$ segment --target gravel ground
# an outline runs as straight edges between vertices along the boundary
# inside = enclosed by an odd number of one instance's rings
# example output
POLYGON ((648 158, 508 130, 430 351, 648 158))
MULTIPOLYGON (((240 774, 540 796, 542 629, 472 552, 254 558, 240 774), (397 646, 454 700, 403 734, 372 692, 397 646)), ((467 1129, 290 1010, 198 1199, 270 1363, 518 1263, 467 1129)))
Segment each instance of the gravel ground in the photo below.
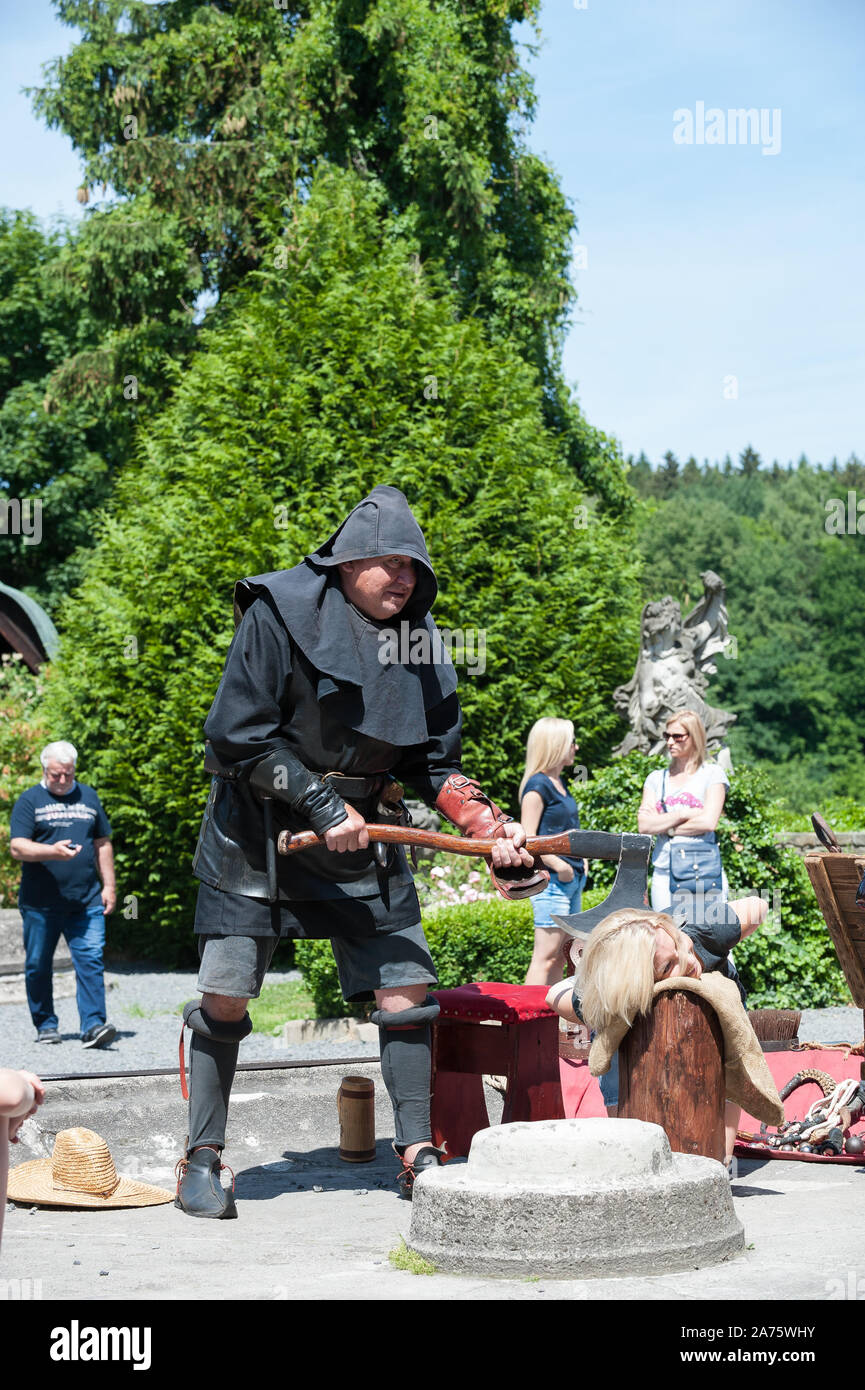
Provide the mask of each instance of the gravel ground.
MULTIPOLYGON (((0 1063, 30 1069, 44 1075, 148 1069, 177 1066, 181 1005, 197 995, 195 971, 155 972, 144 967, 115 967, 106 973, 108 1017, 119 1031, 109 1048, 85 1049, 80 1042, 78 1015, 74 997, 56 1000, 62 1042, 57 1045, 35 1044, 35 1032, 25 1003, 0 1004, 0 1063)), ((242 1044, 241 1061, 309 1061, 333 1058, 377 1058, 378 1045, 345 1041, 329 1044, 319 1042, 289 1046, 273 1036, 254 1032, 242 1044)), ((804 1011, 798 1034, 801 1040, 828 1042, 842 1041, 859 1042, 863 1036, 863 1012, 857 1008, 836 1008, 804 1011)), ((298 971, 268 973, 268 983, 281 983, 301 978, 298 971)))
MULTIPOLYGON (((177 1066, 181 1008, 186 1001, 197 996, 196 971, 154 972, 145 967, 113 967, 106 972, 108 1018, 117 1028, 117 1038, 103 1049, 85 1048, 81 1045, 78 1013, 74 997, 55 1000, 62 1042, 56 1045, 38 1044, 26 1003, 0 1004, 0 1053, 3 1065, 26 1068, 46 1076, 75 1073, 142 1070, 177 1066)), ((240 1062, 321 1060, 331 1058, 377 1058, 378 1045, 341 1041, 334 1044, 313 1043, 290 1047, 274 1036, 254 1032, 242 1042, 240 1062)), ((270 971, 266 982, 281 983, 301 979, 298 971, 270 971)), ((187 1033, 187 1065, 189 1038, 187 1033)))

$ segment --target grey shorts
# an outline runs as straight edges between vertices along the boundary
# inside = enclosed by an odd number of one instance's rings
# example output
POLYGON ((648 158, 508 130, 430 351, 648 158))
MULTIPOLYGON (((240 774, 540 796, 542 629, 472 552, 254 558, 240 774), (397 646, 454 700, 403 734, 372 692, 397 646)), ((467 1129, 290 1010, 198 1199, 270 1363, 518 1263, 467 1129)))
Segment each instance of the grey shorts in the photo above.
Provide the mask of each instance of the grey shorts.
MULTIPOLYGON (((333 938, 330 943, 336 963, 342 992, 348 1002, 374 999, 374 991, 415 984, 436 985, 438 981, 422 925, 418 923, 400 930, 364 938, 333 938)), ((197 985, 200 991, 238 998, 257 998, 278 943, 277 937, 198 935, 201 965, 197 985)))

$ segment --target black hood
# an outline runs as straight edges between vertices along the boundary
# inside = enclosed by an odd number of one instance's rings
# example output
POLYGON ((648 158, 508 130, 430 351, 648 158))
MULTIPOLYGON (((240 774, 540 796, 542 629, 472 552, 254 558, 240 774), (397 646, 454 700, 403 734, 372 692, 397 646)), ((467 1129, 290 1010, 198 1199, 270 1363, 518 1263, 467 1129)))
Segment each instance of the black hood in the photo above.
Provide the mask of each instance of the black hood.
POLYGON ((393 486, 379 485, 358 504, 331 537, 307 558, 308 563, 324 568, 333 567, 347 561, 362 560, 396 554, 407 555, 416 562, 416 585, 410 600, 394 621, 422 617, 429 613, 437 595, 438 587, 422 532, 403 494, 393 486))
POLYGON ((403 494, 397 488, 381 485, 360 502, 327 541, 294 568, 241 580, 235 588, 235 614, 238 621, 255 597, 267 593, 297 646, 319 674, 317 697, 349 728, 393 744, 410 747, 427 741, 426 713, 455 691, 457 684, 454 668, 440 641, 432 640, 437 631, 429 612, 437 593, 437 584, 422 533, 403 494), (341 588, 337 566, 345 561, 373 558, 390 554, 408 555, 415 560, 416 585, 408 604, 391 619, 379 621, 366 617, 348 602, 341 588), (381 662, 379 634, 391 631, 401 635, 400 649, 407 654, 411 648, 411 635, 425 628, 433 660, 421 664, 381 662))

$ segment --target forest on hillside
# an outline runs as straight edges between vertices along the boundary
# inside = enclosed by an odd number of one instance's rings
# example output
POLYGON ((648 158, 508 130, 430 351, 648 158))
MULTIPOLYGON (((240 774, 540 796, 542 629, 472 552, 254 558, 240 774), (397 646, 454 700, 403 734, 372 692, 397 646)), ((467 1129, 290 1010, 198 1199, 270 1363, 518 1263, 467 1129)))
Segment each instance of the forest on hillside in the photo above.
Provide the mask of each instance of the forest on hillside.
POLYGON ((865 465, 855 456, 845 462, 765 464, 751 448, 744 448, 737 462, 681 463, 670 452, 655 467, 643 456, 628 459, 628 479, 641 500, 637 524, 642 560, 642 594, 645 602, 670 593, 686 614, 701 595, 700 571, 717 572, 726 584, 731 643, 710 683, 710 701, 738 714, 729 738, 733 760, 761 764, 791 806, 805 814, 830 797, 865 799, 865 647, 862 609, 865 587, 865 465))

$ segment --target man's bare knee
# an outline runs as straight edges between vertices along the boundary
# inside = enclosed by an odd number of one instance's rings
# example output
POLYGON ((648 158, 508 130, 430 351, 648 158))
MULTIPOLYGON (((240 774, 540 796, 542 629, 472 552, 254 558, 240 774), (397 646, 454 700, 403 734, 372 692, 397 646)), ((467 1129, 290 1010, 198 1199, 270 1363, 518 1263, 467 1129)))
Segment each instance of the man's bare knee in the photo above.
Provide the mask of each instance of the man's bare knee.
POLYGON ((248 999, 216 994, 204 993, 202 996, 201 1005, 205 1012, 213 1018, 223 1022, 238 1022, 243 1019, 247 1011, 248 999))
POLYGON ((395 1013, 418 1007, 424 1003, 428 992, 428 986, 424 984, 398 986, 374 991, 377 1009, 390 1013, 395 1013))

